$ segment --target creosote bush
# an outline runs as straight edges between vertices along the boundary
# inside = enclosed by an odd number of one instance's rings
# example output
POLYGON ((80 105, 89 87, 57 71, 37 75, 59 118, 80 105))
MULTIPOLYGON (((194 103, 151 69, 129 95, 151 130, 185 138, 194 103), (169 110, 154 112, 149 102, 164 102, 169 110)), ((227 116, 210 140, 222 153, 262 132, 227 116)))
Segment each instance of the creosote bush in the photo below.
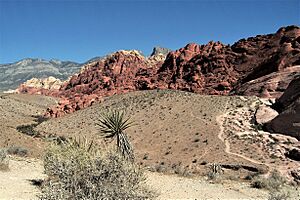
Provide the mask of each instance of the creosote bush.
POLYGON ((94 200, 99 199, 151 199, 155 197, 154 193, 144 185, 145 179, 144 172, 133 163, 128 161, 122 156, 114 151, 109 151, 105 153, 100 153, 96 151, 91 151, 92 143, 83 145, 79 142, 69 142, 61 145, 53 145, 47 150, 44 161, 45 172, 49 177, 42 186, 42 194, 40 195, 40 199, 54 200, 65 199, 63 200, 84 199, 94 200))

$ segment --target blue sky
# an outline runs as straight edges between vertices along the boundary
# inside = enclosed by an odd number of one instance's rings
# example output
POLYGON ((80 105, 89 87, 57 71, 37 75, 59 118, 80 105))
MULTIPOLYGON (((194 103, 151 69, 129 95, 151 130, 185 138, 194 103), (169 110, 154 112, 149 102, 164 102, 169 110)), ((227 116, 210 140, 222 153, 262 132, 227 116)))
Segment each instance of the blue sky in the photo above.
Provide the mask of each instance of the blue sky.
POLYGON ((300 0, 201 0, 156 0, 152 1, 140 0, 100 1, 45 0, 0 0, 0 63, 9 63, 28 57, 49 59, 53 58, 57 59, 83 62, 95 56, 101 56, 122 49, 137 49, 143 51, 146 55, 150 54, 154 46, 160 46, 177 49, 191 42, 203 44, 211 40, 220 41, 226 44, 231 44, 239 39, 256 35, 276 32, 282 26, 295 24, 300 25, 300 0))

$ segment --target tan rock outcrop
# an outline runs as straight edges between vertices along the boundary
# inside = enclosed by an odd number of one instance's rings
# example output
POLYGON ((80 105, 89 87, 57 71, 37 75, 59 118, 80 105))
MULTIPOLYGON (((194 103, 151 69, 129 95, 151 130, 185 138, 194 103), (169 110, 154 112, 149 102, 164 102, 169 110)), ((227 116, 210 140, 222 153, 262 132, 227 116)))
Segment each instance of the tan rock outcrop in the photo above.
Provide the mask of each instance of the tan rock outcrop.
POLYGON ((267 123, 266 128, 271 132, 282 133, 291 136, 296 137, 299 141, 300 139, 300 76, 298 76, 290 83, 288 87, 284 93, 276 102, 274 106, 274 108, 278 110, 280 113, 277 117, 272 120, 271 122, 267 123))
POLYGON ((261 106, 257 109, 257 110, 255 114, 255 119, 258 124, 262 125, 266 123, 271 121, 272 120, 277 116, 278 116, 278 112, 275 110, 267 106, 263 105, 261 106))

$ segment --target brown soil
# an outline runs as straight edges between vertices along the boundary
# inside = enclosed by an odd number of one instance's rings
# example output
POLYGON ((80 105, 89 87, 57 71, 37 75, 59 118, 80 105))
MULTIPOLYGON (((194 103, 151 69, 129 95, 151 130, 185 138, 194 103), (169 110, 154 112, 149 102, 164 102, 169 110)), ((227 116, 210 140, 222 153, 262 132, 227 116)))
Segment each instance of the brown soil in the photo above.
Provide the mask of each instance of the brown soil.
MULTIPOLYGON (((109 97, 102 103, 60 118, 47 120, 32 128, 35 134, 30 136, 18 131, 17 127, 23 125, 38 124, 38 118, 49 105, 56 103, 55 99, 47 97, 27 95, 0 95, 1 122, 0 126, 0 147, 19 146, 28 149, 30 157, 41 157, 48 140, 57 136, 72 137, 84 136, 99 141, 100 145, 109 146, 115 142, 103 141, 99 135, 99 131, 96 125, 102 112, 108 108, 126 111, 136 125, 128 129, 128 134, 135 151, 137 162, 151 171, 164 172, 166 175, 152 173, 148 180, 150 185, 154 185, 162 193, 160 198, 175 198, 175 195, 182 195, 182 199, 196 197, 217 199, 215 190, 220 190, 225 197, 240 193, 236 198, 251 198, 252 192, 244 188, 245 181, 240 182, 242 187, 236 187, 234 182, 226 182, 224 179, 239 180, 247 175, 256 173, 255 170, 266 175, 273 169, 278 169, 286 175, 291 170, 300 167, 298 162, 287 159, 284 155, 286 147, 299 146, 298 141, 290 137, 272 134, 258 130, 253 124, 253 116, 256 108, 261 102, 257 97, 251 97, 205 96, 196 94, 176 91, 161 90, 157 91, 142 91, 109 97), (198 175, 207 175, 210 167, 214 162, 224 167, 223 185, 214 186, 197 180, 198 175), (174 173, 183 176, 195 175, 191 179, 169 175, 174 173), (174 188, 178 188, 178 193, 172 192, 174 188)), ((0 176, 19 177, 26 174, 21 168, 18 176, 18 167, 27 164, 11 161, 11 172, 1 172, 0 176)), ((30 166, 33 172, 38 170, 41 175, 41 164, 30 166)), ((265 197, 265 193, 258 192, 256 198, 265 197)), ((0 189, 6 190, 3 184, 0 189)), ((32 171, 28 169, 28 177, 32 171)), ((8 182, 4 184, 13 184, 13 182, 8 182)), ((16 181, 22 185, 22 181, 16 181)))
POLYGON ((28 150, 28 155, 36 157, 41 155, 45 145, 44 141, 41 139, 26 135, 18 131, 17 128, 18 126, 23 125, 37 124, 38 116, 41 116, 42 114, 48 106, 55 104, 55 99, 47 97, 35 95, 16 95, 0 94, 0 148, 2 147, 8 148, 13 146, 18 147, 24 148, 28 150))
MULTIPOLYGON (((105 112, 105 108, 125 110, 137 126, 128 129, 128 134, 135 150, 137 162, 153 171, 172 173, 190 173, 206 175, 209 169, 209 164, 218 163, 223 165, 252 167, 261 173, 267 173, 270 169, 279 166, 289 167, 285 172, 299 166, 299 163, 285 158, 282 143, 290 146, 299 145, 298 141, 288 138, 289 144, 283 135, 276 147, 280 149, 275 158, 274 153, 275 149, 269 148, 273 135, 256 130, 253 126, 252 118, 256 108, 262 102, 256 97, 246 97, 207 96, 184 92, 165 90, 161 91, 154 91, 134 92, 122 95, 118 95, 107 98, 104 102, 58 119, 52 119, 41 124, 35 129, 43 135, 53 135, 77 137, 82 136, 92 137, 100 141, 99 131, 96 126, 101 112, 105 112)), ((240 178, 255 171, 243 170, 237 171, 229 169, 224 172, 230 176, 238 174, 240 178)), ((108 142, 103 145, 110 145, 108 142)))

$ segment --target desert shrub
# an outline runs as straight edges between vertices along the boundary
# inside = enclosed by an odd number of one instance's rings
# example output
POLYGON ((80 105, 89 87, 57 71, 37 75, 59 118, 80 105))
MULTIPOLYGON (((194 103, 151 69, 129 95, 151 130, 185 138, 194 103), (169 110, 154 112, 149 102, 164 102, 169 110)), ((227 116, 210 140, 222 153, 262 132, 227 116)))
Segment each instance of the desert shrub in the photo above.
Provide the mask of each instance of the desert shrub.
POLYGON ((255 173, 251 172, 247 174, 244 179, 250 181, 254 180, 257 176, 258 178, 259 173, 257 172, 255 173))
POLYGON ((87 199, 91 200, 102 199, 151 199, 156 195, 144 185, 145 176, 142 170, 137 167, 134 163, 128 161, 122 156, 114 151, 109 151, 106 153, 102 153, 91 151, 87 148, 80 145, 74 145, 74 143, 68 143, 59 146, 55 145, 51 146, 47 151, 44 160, 44 164, 45 172, 49 177, 42 186, 42 194, 40 195, 40 199, 54 200, 65 199, 87 199))
POLYGON ((262 189, 266 189, 279 191, 281 187, 285 184, 286 181, 284 177, 282 177, 280 173, 276 170, 275 170, 273 171, 272 171, 270 176, 268 178, 262 177, 257 177, 252 181, 251 186, 255 188, 262 189))
POLYGON ((40 135, 40 133, 34 129, 38 124, 30 124, 28 125, 21 125, 16 127, 17 130, 22 133, 27 135, 35 137, 40 135))
POLYGON ((286 200, 290 198, 290 194, 288 192, 284 192, 280 191, 282 192, 270 192, 268 199, 269 200, 286 200))
POLYGON ((251 186, 254 188, 260 189, 267 188, 268 186, 268 180, 266 178, 260 177, 255 178, 251 183, 251 186))
POLYGON ((27 155, 28 154, 28 150, 25 148, 17 146, 12 146, 7 149, 7 153, 11 155, 15 155, 22 156, 22 157, 27 155))
POLYGON ((0 148, 0 171, 5 171, 9 169, 9 160, 7 156, 7 152, 6 149, 0 148))

